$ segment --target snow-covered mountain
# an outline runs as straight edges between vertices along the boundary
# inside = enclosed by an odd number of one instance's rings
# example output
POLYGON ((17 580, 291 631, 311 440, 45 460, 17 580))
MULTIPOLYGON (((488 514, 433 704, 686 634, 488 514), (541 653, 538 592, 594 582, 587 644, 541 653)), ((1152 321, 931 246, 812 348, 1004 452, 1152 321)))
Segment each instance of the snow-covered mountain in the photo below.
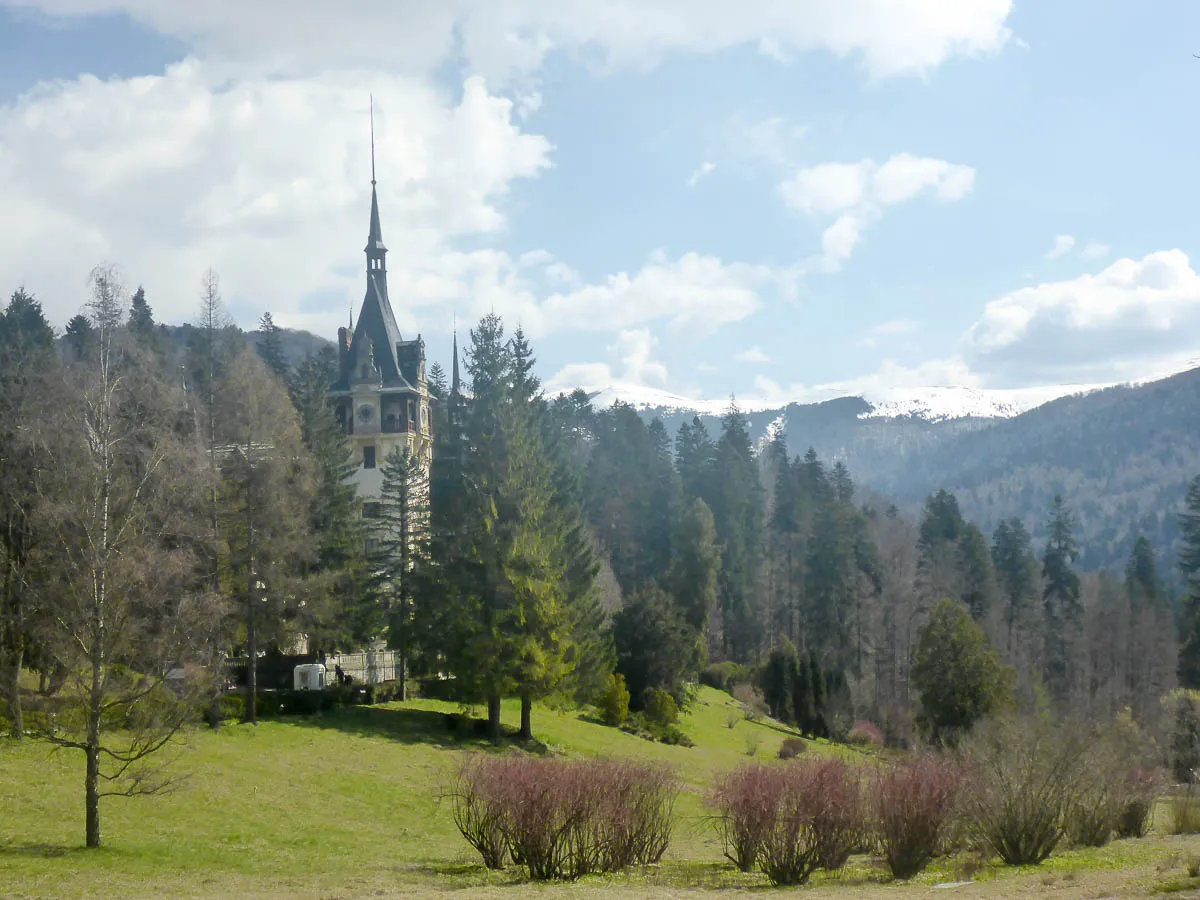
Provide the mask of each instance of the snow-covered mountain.
MULTIPOLYGON (((890 388, 864 392, 857 395, 869 408, 857 414, 860 419, 885 418, 906 418, 937 422, 968 418, 1010 418, 1061 397, 1084 393, 1110 386, 1109 385, 1062 385, 1006 390, 945 386, 909 388, 890 388)), ((601 387, 583 388, 597 409, 605 408, 617 401, 627 403, 639 411, 672 414, 692 413, 704 416, 721 416, 729 405, 730 399, 705 400, 690 398, 664 390, 626 382, 615 382, 601 387)), ((811 405, 843 398, 828 396, 819 399, 810 397, 792 399, 737 397, 738 407, 748 413, 783 410, 792 405, 811 405)))

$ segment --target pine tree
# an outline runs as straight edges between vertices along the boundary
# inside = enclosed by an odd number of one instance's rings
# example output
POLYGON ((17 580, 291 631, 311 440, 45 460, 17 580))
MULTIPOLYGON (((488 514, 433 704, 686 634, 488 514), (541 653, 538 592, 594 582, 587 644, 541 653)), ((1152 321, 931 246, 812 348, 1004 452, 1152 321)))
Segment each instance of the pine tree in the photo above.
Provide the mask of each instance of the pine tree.
POLYGON ((1078 548, 1074 537, 1075 519, 1061 495, 1056 495, 1047 525, 1048 537, 1043 556, 1043 601, 1045 620, 1045 641, 1044 678, 1053 698, 1061 704, 1068 701, 1072 685, 1072 671, 1071 648, 1078 633, 1082 613, 1079 576, 1072 567, 1078 555, 1078 548))
POLYGON ((672 560, 667 580, 670 594, 681 611, 684 619, 700 640, 705 634, 710 616, 717 602, 721 556, 712 513, 702 499, 695 498, 681 504, 672 535, 672 560))
POLYGON ((137 342, 143 346, 148 347, 156 340, 157 336, 156 326, 151 309, 145 298, 144 290, 140 285, 133 296, 128 316, 128 327, 137 342))
POLYGON ((761 631, 758 619, 758 596, 763 554, 764 496, 751 446, 746 419, 734 402, 722 421, 722 433, 716 448, 708 497, 723 552, 719 585, 725 656, 736 661, 749 659, 757 647, 761 631))
POLYGON ((360 645, 381 635, 384 624, 378 607, 368 588, 370 573, 367 559, 364 523, 353 477, 357 468, 348 436, 338 423, 328 399, 328 388, 337 376, 337 359, 330 347, 306 358, 297 369, 291 390, 302 440, 316 468, 316 485, 309 511, 309 523, 317 543, 310 576, 322 576, 323 591, 307 608, 310 646, 321 649, 360 645))
POLYGON ((792 714, 797 727, 802 734, 814 736, 817 730, 812 683, 808 661, 803 658, 798 658, 793 669, 791 685, 792 714))
POLYGON ((34 609, 27 587, 27 568, 37 537, 33 523, 37 497, 38 472, 50 462, 33 439, 31 427, 38 420, 38 409, 52 407, 51 388, 58 370, 54 349, 54 333, 35 297, 20 289, 13 294, 5 311, 0 314, 0 677, 4 681, 0 693, 6 700, 10 735, 19 740, 24 734, 19 678, 33 644, 34 609))
POLYGON ((643 709, 648 691, 654 688, 664 689, 680 701, 686 698, 685 683, 694 659, 694 635, 667 594, 655 585, 650 585, 636 592, 614 618, 614 634, 618 671, 624 676, 630 692, 632 709, 643 709))
POLYGON ((1180 642, 1178 660, 1178 675, 1180 686, 1191 689, 1200 689, 1200 476, 1196 476, 1191 482, 1185 500, 1185 508, 1179 518, 1182 543, 1178 563, 1184 582, 1184 595, 1182 599, 1180 615, 1180 642))
POLYGON ((793 715, 794 707, 792 700, 792 683, 798 659, 795 648, 790 641, 784 639, 773 648, 759 673, 759 686, 771 716, 780 721, 785 721, 793 715))
POLYGON ((1004 616, 1007 632, 1007 651, 1010 656, 1014 653, 1016 628, 1029 612, 1037 592, 1038 564, 1031 547, 1031 537, 1020 520, 1015 518, 1000 522, 993 535, 992 558, 1005 608, 1004 616))
POLYGON ((286 358, 283 348, 281 330, 274 322, 270 312, 265 312, 260 319, 258 331, 259 336, 256 343, 257 352, 269 369, 287 385, 290 379, 291 367, 286 358))
POLYGON ((449 391, 449 383, 444 369, 439 362, 434 361, 430 367, 428 375, 428 386, 432 399, 439 401, 443 401, 448 397, 449 391))
POLYGON ((429 496, 427 475, 418 457, 394 447, 383 463, 378 519, 371 523, 377 542, 377 551, 371 556, 375 585, 374 596, 381 611, 389 618, 389 643, 400 653, 399 678, 400 700, 406 699, 410 654, 414 644, 413 613, 412 607, 414 591, 413 574, 428 555, 429 496))
POLYGON ((95 330, 90 320, 82 314, 78 314, 68 321, 65 331, 66 337, 73 361, 81 361, 87 358, 96 345, 96 339, 95 330))
POLYGON ((684 495, 706 499, 710 497, 712 470, 716 455, 715 446, 703 423, 698 417, 694 417, 691 423, 686 422, 681 425, 675 440, 676 468, 680 477, 684 495))
POLYGON ((809 666, 809 682, 812 700, 813 712, 812 727, 811 732, 814 737, 829 737, 827 718, 827 690, 825 674, 820 665, 815 651, 810 651, 808 660, 809 666))
POLYGON ((987 541, 982 532, 975 523, 965 523, 957 543, 959 569, 962 582, 961 600, 967 607, 975 621, 982 624, 989 618, 995 604, 998 591, 994 566, 987 541))
POLYGON ((1141 535, 1136 539, 1125 570, 1125 583, 1133 609, 1137 613, 1143 606, 1155 606, 1162 600, 1163 586, 1158 573, 1153 547, 1145 536, 1141 535))

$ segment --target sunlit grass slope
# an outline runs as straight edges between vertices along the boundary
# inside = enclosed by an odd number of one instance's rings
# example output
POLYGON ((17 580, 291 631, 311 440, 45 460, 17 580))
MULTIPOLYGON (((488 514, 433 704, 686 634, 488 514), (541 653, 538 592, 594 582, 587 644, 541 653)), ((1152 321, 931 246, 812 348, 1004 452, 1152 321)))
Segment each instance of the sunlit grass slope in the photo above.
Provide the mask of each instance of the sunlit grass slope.
MULTIPOLYGON (((332 896, 381 881, 436 878, 449 867, 473 861, 437 793, 462 753, 487 748, 485 743, 456 738, 442 714, 459 710, 455 704, 421 700, 408 703, 337 711, 316 717, 266 721, 256 728, 234 724, 214 733, 200 728, 186 734, 174 768, 181 782, 170 794, 150 798, 105 800, 102 805, 104 850, 94 853, 82 851, 82 757, 79 753, 54 752, 40 743, 0 741, 0 896, 111 896, 205 894, 205 885, 223 892, 234 882, 332 891, 332 896), (150 882, 171 885, 160 891, 150 882)), ((681 823, 671 855, 716 863, 721 853, 702 821, 701 789, 716 771, 734 766, 753 748, 758 756, 774 757, 787 730, 769 721, 748 722, 730 696, 704 687, 682 720, 683 730, 697 743, 692 749, 662 745, 598 724, 577 711, 535 710, 535 734, 549 752, 571 756, 629 756, 675 764, 689 787, 680 805, 681 823)), ((515 729, 520 713, 515 703, 504 705, 505 724, 515 729)), ((813 744, 809 752, 838 752, 826 744, 813 744)))
MULTIPOLYGON (((768 720, 747 721, 729 695, 704 688, 681 721, 695 748, 660 745, 598 724, 579 712, 535 708, 534 725, 540 751, 569 756, 625 756, 674 764, 685 784, 673 844, 662 867, 568 886, 516 886, 518 872, 485 873, 455 829, 447 805, 438 803, 438 793, 463 753, 488 749, 484 742, 458 739, 447 726, 444 714, 459 711, 456 705, 428 700, 338 711, 320 716, 188 732, 174 767, 181 781, 170 794, 151 798, 103 800, 103 850, 83 851, 82 757, 30 741, 0 740, 0 898, 284 897, 321 898, 399 897, 446 893, 513 897, 513 890, 558 896, 697 896, 696 890, 752 896, 766 886, 761 875, 741 875, 725 865, 702 804, 703 793, 714 775, 754 756, 773 759, 790 731, 768 720)), ((1057 856, 1035 873, 983 872, 986 881, 971 890, 1009 897, 1013 885, 1070 897, 1069 887, 1093 892, 1095 878, 1118 878, 1141 889, 1169 877, 1189 887, 1185 865, 1200 849, 1197 839, 1158 839, 1057 856), (1164 858, 1175 862, 1160 878, 1164 858)), ((882 869, 858 859, 840 880, 819 874, 803 896, 835 891, 841 896, 926 894, 934 881, 955 879, 955 863, 942 863, 909 887, 887 884, 882 869)), ((808 754, 854 754, 823 742, 809 742, 808 754)), ((504 706, 505 724, 515 730, 520 710, 513 704, 504 706)), ((1098 888, 1120 894, 1118 884, 1098 888)))

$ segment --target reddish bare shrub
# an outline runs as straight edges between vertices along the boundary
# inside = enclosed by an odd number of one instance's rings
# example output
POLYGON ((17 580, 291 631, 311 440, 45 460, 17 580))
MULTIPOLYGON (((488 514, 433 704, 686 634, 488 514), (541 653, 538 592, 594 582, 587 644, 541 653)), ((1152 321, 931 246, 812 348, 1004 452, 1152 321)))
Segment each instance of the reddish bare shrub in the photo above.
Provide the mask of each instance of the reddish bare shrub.
POLYGON ((505 810, 504 829, 511 855, 534 880, 573 880, 598 869, 599 848, 594 811, 598 800, 580 764, 533 758, 518 759, 506 772, 507 780, 501 789, 505 810))
POLYGON ((1121 785, 1122 802, 1116 825, 1116 833, 1119 838, 1142 838, 1148 833, 1151 823, 1154 804, 1162 788, 1162 777, 1156 770, 1137 768, 1126 772, 1121 785))
POLYGON ((816 837, 821 868, 831 871, 841 870, 854 850, 864 844, 867 836, 867 812, 866 799, 859 775, 841 760, 832 759, 811 762, 812 770, 805 786, 809 793, 809 807, 812 817, 812 826, 816 837))
POLYGON ((785 738, 781 745, 778 755, 780 760, 788 760, 793 759, 803 754, 807 747, 806 743, 802 738, 785 738))
POLYGON ((469 756, 458 769, 448 795, 452 802, 454 822, 466 840, 480 853, 484 865, 491 870, 503 868, 508 852, 505 817, 507 808, 504 786, 507 782, 507 771, 512 768, 513 760, 469 756))
POLYGON ((875 725, 869 721, 861 720, 855 722, 847 734, 847 742, 854 745, 880 747, 885 745, 885 737, 882 731, 875 725))
POLYGON ((716 811, 715 822, 723 842, 724 854, 742 872, 750 872, 757 862, 763 842, 774 825, 780 797, 782 775, 780 769, 760 764, 750 764, 739 767, 720 778, 707 801, 716 811))
POLYGON ((672 830, 673 810, 679 791, 678 781, 668 768, 652 764, 612 760, 584 765, 598 802, 595 811, 595 838, 598 844, 598 870, 611 872, 636 864, 646 865, 659 862, 669 845, 672 830))
POLYGON ((805 883, 817 868, 839 869, 844 865, 852 850, 862 842, 864 834, 863 795, 857 776, 840 760, 809 760, 777 769, 778 796, 774 819, 759 849, 759 866, 773 883, 779 885, 796 885, 805 883))
POLYGON ((487 868, 501 868, 508 856, 535 880, 563 879, 572 880, 586 874, 659 861, 669 845, 678 782, 668 768, 651 764, 622 761, 569 761, 523 757, 473 757, 460 766, 450 792, 455 822, 462 834, 481 855, 487 868))
POLYGON ((896 878, 907 879, 919 873, 936 854, 944 832, 951 819, 964 782, 961 770, 949 760, 930 756, 910 760, 880 769, 873 778, 874 815, 877 837, 883 849, 888 866, 896 878))

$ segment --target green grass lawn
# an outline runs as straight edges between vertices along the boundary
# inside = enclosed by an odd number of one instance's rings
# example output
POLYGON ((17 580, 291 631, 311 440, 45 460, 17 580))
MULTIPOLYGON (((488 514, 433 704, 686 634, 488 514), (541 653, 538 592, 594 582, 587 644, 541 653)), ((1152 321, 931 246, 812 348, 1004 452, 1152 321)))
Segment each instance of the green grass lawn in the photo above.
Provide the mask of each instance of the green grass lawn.
MULTIPOLYGON (((178 787, 161 797, 102 800, 103 850, 83 850, 82 761, 79 753, 55 752, 39 742, 0 740, 0 897, 291 897, 336 898, 404 895, 465 889, 510 894, 518 872, 486 873, 455 829, 448 808, 437 801, 439 790, 463 753, 486 744, 460 740, 447 729, 442 713, 458 710, 453 704, 419 700, 403 704, 341 710, 319 716, 188 732, 177 754, 178 787)), ((628 756, 673 763, 685 783, 674 840, 664 864, 646 871, 564 887, 537 888, 583 895, 763 888, 764 878, 732 872, 706 819, 701 797, 713 774, 746 760, 752 747, 758 757, 773 758, 789 731, 769 721, 747 722, 727 694, 703 688, 681 723, 695 745, 694 749, 656 744, 592 722, 578 712, 535 708, 534 732, 549 752, 570 756, 628 756)), ((1178 877, 1193 844, 1160 839, 1059 856, 1030 877, 1147 865, 1169 851, 1179 856, 1178 877)), ((840 879, 863 888, 886 881, 880 869, 863 859, 840 879)), ((950 863, 920 878, 918 887, 955 877, 950 863)), ((853 750, 810 741, 808 753, 859 755, 853 750)), ((515 703, 504 706, 505 724, 516 728, 520 711, 515 703)))

